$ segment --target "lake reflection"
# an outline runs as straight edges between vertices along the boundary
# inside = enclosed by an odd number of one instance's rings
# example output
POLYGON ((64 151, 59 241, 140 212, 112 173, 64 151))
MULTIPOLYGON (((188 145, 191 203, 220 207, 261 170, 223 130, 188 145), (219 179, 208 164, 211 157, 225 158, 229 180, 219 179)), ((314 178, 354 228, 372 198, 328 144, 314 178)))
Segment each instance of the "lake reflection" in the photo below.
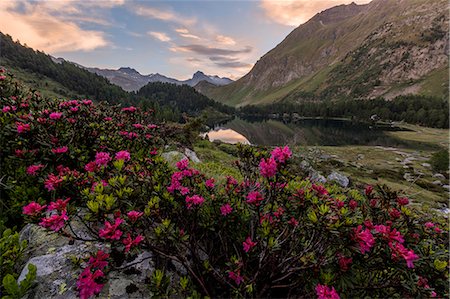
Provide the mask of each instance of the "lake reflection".
POLYGON ((203 136, 208 135, 209 140, 212 141, 218 140, 226 143, 235 144, 239 143, 246 144, 250 144, 250 143, 246 137, 242 135, 231 129, 217 129, 210 131, 203 136))
POLYGON ((332 146, 355 145, 405 146, 407 141, 401 140, 385 133, 388 131, 401 130, 403 129, 387 126, 379 127, 373 127, 369 124, 345 120, 329 119, 303 119, 294 123, 292 122, 285 123, 274 120, 250 121, 236 118, 226 123, 219 125, 213 130, 206 133, 211 141, 218 140, 227 143, 242 143, 269 146, 284 145, 311 145, 332 146))

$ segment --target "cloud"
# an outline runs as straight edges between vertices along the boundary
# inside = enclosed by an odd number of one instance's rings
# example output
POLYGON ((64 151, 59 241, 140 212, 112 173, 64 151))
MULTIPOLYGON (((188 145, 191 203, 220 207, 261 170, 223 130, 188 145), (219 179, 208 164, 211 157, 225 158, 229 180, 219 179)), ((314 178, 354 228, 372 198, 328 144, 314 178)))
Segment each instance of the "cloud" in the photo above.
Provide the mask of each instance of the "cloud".
POLYGON ((184 28, 177 28, 179 29, 175 29, 175 30, 181 37, 193 39, 199 40, 202 39, 198 36, 190 33, 188 29, 184 28))
POLYGON ((154 19, 171 22, 187 26, 195 24, 197 22, 196 18, 190 18, 183 16, 179 15, 172 11, 168 10, 164 10, 152 7, 146 6, 134 6, 130 9, 137 15, 154 19))
POLYGON ((364 4, 369 2, 372 0, 261 0, 260 6, 271 20, 278 23, 289 26, 297 26, 307 21, 317 13, 334 6, 342 4, 348 4, 352 2, 359 4, 364 4))
POLYGON ((197 44, 194 44, 190 45, 183 45, 175 47, 170 48, 171 51, 176 52, 191 52, 202 55, 223 56, 233 55, 245 53, 249 53, 251 52, 253 48, 251 46, 247 46, 242 49, 238 50, 234 50, 222 48, 213 47, 197 44))
POLYGON ((218 43, 226 45, 235 45, 236 43, 236 41, 232 38, 228 36, 221 35, 217 35, 215 39, 218 43))
POLYGON ((241 69, 250 69, 253 65, 254 64, 245 63, 237 61, 235 62, 216 62, 215 65, 222 67, 228 68, 241 69))
POLYGON ((171 41, 171 39, 166 33, 160 32, 156 32, 150 31, 146 33, 153 37, 163 42, 167 42, 171 41))
POLYGON ((33 48, 50 53, 81 51, 90 51, 110 44, 107 40, 104 33, 100 31, 82 29, 79 25, 72 21, 66 19, 60 14, 55 16, 56 7, 62 8, 66 8, 69 14, 75 14, 79 11, 74 2, 70 1, 50 1, 55 7, 46 2, 33 2, 19 1, 11 2, 5 1, 9 4, 2 3, 0 11, 0 31, 8 34, 33 48))
POLYGON ((216 61, 222 61, 233 62, 238 60, 239 59, 235 57, 219 56, 213 56, 208 58, 210 59, 210 60, 215 62, 216 61))

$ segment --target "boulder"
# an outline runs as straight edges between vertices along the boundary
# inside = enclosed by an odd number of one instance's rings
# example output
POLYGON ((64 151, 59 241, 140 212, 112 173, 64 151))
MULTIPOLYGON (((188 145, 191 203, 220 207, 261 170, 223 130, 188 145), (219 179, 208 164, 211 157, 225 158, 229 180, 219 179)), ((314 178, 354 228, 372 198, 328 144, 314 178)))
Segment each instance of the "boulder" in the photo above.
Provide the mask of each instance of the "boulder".
POLYGON ((309 172, 309 176, 311 181, 314 182, 321 183, 323 184, 327 182, 327 179, 317 171, 315 169, 311 169, 309 172))
POLYGON ((188 157, 184 154, 178 151, 172 151, 168 152, 165 152, 160 155, 170 164, 173 164, 179 161, 187 158, 188 157))
POLYGON ((446 180, 445 176, 439 173, 435 173, 434 175, 433 173, 433 178, 439 179, 442 180, 446 180))
MULTIPOLYGON (((33 224, 29 224, 22 229, 20 236, 21 240, 28 240, 28 245, 24 258, 23 269, 19 277, 19 282, 24 279, 28 271, 28 263, 34 264, 37 268, 36 282, 25 298, 29 299, 52 298, 77 298, 78 291, 76 285, 78 277, 82 270, 79 265, 74 264, 74 260, 87 258, 101 249, 107 252, 111 251, 108 245, 95 241, 91 238, 87 237, 88 233, 79 222, 71 221, 71 226, 75 234, 88 238, 87 241, 78 240, 74 241, 66 237, 33 224)), ((150 298, 150 290, 146 281, 154 270, 154 259, 152 253, 144 251, 134 256, 130 256, 119 268, 113 269, 108 273, 108 280, 99 296, 101 298, 150 298)))
POLYGON ((189 158, 189 160, 195 163, 199 163, 201 162, 200 159, 199 159, 194 151, 189 149, 190 148, 185 148, 185 152, 184 150, 185 155, 189 158))
POLYGON ((334 171, 327 177, 328 181, 332 181, 335 182, 342 187, 344 187, 344 188, 348 187, 350 182, 348 177, 338 172, 334 171))

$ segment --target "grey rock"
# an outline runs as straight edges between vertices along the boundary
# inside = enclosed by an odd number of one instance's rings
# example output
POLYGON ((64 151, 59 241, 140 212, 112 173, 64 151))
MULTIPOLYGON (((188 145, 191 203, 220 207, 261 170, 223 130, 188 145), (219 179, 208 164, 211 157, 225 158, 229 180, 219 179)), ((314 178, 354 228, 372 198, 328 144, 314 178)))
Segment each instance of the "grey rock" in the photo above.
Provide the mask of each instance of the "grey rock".
POLYGON ((310 163, 306 160, 302 160, 300 164, 300 168, 303 170, 308 170, 310 167, 310 163))
POLYGON ((413 182, 415 179, 415 177, 410 173, 405 173, 403 176, 404 179, 409 182, 413 182))
POLYGON ((447 190, 450 190, 450 185, 443 185, 442 187, 447 190))
POLYGON ((445 176, 439 173, 435 173, 437 174, 433 174, 433 178, 434 178, 442 180, 446 180, 445 176))
POLYGON ((423 167, 430 168, 431 166, 431 164, 427 163, 423 163, 421 164, 423 167))
POLYGON ((317 171, 313 169, 311 169, 309 173, 310 179, 313 182, 321 183, 323 184, 327 182, 327 179, 317 171))
POLYGON ((437 181, 433 181, 432 184, 435 185, 442 186, 442 182, 439 180, 435 180, 437 181))
POLYGON ((345 188, 348 187, 349 183, 350 182, 348 177, 338 172, 334 171, 327 177, 328 181, 333 181, 339 184, 340 186, 345 188))
POLYGON ((199 163, 201 162, 200 159, 199 159, 194 151, 189 149, 190 148, 185 148, 185 152, 184 150, 185 155, 189 158, 189 160, 195 163, 199 163))
POLYGON ((168 152, 165 152, 161 155, 167 162, 172 164, 184 159, 187 159, 187 156, 184 154, 178 151, 172 151, 168 152))

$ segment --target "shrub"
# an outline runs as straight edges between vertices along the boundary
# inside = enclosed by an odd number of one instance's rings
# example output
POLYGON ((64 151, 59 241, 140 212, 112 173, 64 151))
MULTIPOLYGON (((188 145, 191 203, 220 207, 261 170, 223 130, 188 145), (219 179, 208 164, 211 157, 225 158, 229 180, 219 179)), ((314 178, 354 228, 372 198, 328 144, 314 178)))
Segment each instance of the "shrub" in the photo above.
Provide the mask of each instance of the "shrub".
MULTIPOLYGON (((1 114, 3 157, 2 177, 6 176, 8 200, 17 215, 21 211, 28 221, 82 240, 66 227, 71 218, 80 218, 92 231, 91 239, 110 244, 111 252, 94 251, 89 259, 81 263, 83 268, 77 282, 80 297, 87 298, 100 293, 110 271, 120 268, 124 260, 142 250, 152 251, 161 265, 176 263, 185 275, 172 277, 163 269, 156 270, 150 279, 150 290, 154 296, 265 297, 317 297, 322 298, 353 297, 419 297, 448 295, 448 224, 411 207, 407 199, 381 185, 374 189, 369 186, 363 191, 315 184, 293 174, 290 168, 291 153, 288 147, 278 148, 269 153, 247 146, 239 146, 238 163, 241 180, 228 176, 221 182, 214 181, 191 166, 187 160, 178 161, 174 170, 160 157, 160 148, 168 139, 167 127, 154 125, 150 116, 133 107, 122 109, 84 101, 46 101, 33 94, 29 98, 2 97, 3 105, 17 107, 1 114), (50 113, 63 113, 56 121, 50 118, 50 113), (68 151, 51 151, 66 146, 68 151), (29 129, 16 130, 27 123, 29 129)), ((191 134, 183 130, 184 137, 191 134)))
POLYGON ((445 172, 449 171, 449 154, 448 150, 442 150, 433 154, 430 160, 433 170, 438 171, 445 172))

